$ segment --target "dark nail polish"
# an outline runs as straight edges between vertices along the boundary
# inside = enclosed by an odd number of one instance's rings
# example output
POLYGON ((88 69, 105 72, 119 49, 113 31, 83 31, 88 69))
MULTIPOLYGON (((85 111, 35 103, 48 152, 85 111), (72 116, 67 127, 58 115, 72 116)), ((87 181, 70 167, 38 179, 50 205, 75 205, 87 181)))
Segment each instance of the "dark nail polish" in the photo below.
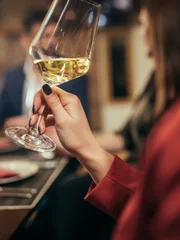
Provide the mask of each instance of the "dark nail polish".
POLYGON ((30 128, 31 126, 31 118, 29 118, 29 124, 28 124, 30 128))
POLYGON ((40 135, 42 135, 40 127, 38 127, 38 131, 40 135))
POLYGON ((44 86, 42 87, 43 91, 46 95, 50 95, 52 92, 51 88, 48 84, 44 84, 46 85, 42 85, 44 86))
POLYGON ((35 107, 33 103, 32 112, 34 115, 35 113, 35 107))

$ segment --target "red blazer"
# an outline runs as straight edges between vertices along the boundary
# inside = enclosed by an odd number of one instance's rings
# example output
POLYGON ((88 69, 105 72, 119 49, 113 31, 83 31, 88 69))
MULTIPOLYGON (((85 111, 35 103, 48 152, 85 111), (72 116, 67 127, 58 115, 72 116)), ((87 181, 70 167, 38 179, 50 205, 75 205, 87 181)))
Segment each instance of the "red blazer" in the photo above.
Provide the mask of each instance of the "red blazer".
POLYGON ((151 132, 147 140, 141 159, 143 163, 143 171, 140 171, 130 166, 117 157, 115 159, 108 173, 97 186, 93 183, 85 199, 98 208, 107 213, 118 221, 112 237, 113 240, 180 240, 180 98, 173 103, 169 110, 162 117, 151 132))

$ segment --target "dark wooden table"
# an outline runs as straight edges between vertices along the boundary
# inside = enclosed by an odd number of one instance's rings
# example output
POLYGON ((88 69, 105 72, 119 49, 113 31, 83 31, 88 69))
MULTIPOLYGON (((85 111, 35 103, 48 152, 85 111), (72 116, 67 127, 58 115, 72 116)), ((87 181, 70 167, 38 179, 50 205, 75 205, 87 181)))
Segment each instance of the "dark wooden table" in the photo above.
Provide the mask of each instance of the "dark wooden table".
MULTIPOLYGON (((56 159, 52 161, 57 161, 57 165, 50 169, 44 168, 40 168, 36 175, 25 180, 20 181, 6 185, 6 186, 11 187, 15 186, 16 187, 37 188, 37 193, 30 199, 26 199, 7 197, 0 197, 0 240, 7 240, 10 236, 18 227, 27 216, 37 205, 48 190, 52 185, 56 179, 61 173, 64 169, 68 162, 68 159, 63 158, 61 159, 56 159)), ((3 160, 9 159, 9 156, 0 156, 0 161, 3 157, 3 160)), ((18 159, 27 159, 27 156, 22 156, 18 159)), ((18 156, 14 157, 17 159, 18 156)), ((11 157, 13 160, 13 155, 11 157)))

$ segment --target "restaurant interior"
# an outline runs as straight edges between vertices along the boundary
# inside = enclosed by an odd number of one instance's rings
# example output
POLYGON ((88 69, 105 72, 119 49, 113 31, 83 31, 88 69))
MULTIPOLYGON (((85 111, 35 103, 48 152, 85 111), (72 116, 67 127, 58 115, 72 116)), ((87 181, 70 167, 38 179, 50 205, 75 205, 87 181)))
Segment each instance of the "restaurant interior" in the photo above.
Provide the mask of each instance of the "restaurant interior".
MULTIPOLYGON (((153 63, 151 59, 146 56, 143 43, 139 33, 139 23, 137 14, 133 0, 96 0, 102 5, 95 42, 94 50, 90 68, 83 80, 83 86, 86 92, 87 116, 92 130, 97 134, 104 132, 117 132, 122 129, 131 115, 134 109, 134 103, 145 87, 153 71, 153 63)), ((15 239, 53 239, 68 240, 81 239, 80 235, 77 237, 70 234, 71 228, 65 226, 63 231, 67 233, 61 237, 54 236, 46 234, 44 237, 40 232, 46 232, 46 224, 39 224, 38 219, 46 219, 45 214, 42 210, 47 208, 46 213, 58 206, 58 204, 49 203, 50 208, 46 206, 50 195, 55 195, 57 187, 61 185, 63 189, 64 180, 67 176, 73 179, 74 175, 84 177, 87 173, 72 156, 65 156, 57 151, 52 152, 40 153, 34 152, 20 147, 11 142, 5 140, 4 131, 6 127, 13 126, 17 124, 19 120, 16 118, 14 123, 12 119, 1 125, 0 134, 0 223, 0 240, 15 239), (7 163, 11 164, 11 168, 7 169, 7 163), (8 171, 3 170, 1 176, 1 168, 8 171), (33 227, 37 223, 38 228, 33 227), (17 177, 16 171, 20 172, 17 177), (30 161, 32 164, 28 165, 30 161)), ((20 39, 23 31, 23 20, 30 10, 43 11, 47 11, 52 1, 50 0, 0 0, 0 94, 5 94, 3 91, 5 85, 9 74, 20 66, 24 66, 24 63, 27 56, 24 50, 20 39)), ((11 83, 11 91, 12 96, 16 96, 21 93, 16 92, 18 82, 14 79, 11 83)), ((64 213, 64 223, 77 225, 70 220, 71 216, 67 209, 67 214, 64 213)), ((118 154, 126 159, 130 155, 129 150, 125 150, 121 151, 117 150, 118 154)), ((28 112, 27 115, 19 124, 24 126, 28 120, 28 112)), ((64 202, 69 201, 68 208, 70 212, 72 207, 70 200, 64 197, 64 202)), ((92 217, 97 215, 91 209, 89 213, 92 217)), ((72 219, 78 218, 78 211, 73 215, 72 219)), ((88 227, 97 231, 91 222, 88 227)), ((110 239, 99 235, 99 240, 110 239)), ((52 235, 53 227, 49 229, 52 235)), ((106 225, 110 219, 106 219, 106 225)), ((13 116, 10 111, 9 116, 13 116)), ((83 194, 87 191, 83 189, 83 194)), ((103 219, 107 216, 101 216, 103 219)), ((112 226, 113 222, 108 224, 112 226)), ((73 234, 76 234, 73 228, 73 234)), ((11 111, 11 107, 7 109, 11 111)), ((61 236, 59 233, 55 235, 61 236)), ((54 217, 52 221, 58 216, 54 217)))
MULTIPOLYGON (((96 43, 90 71, 88 72, 89 76, 88 86, 90 106, 90 118, 93 129, 98 130, 112 131, 119 129, 126 120, 131 110, 131 104, 142 90, 145 84, 148 79, 152 69, 152 61, 145 57, 142 41, 139 35, 137 18, 134 15, 131 0, 110 1, 102 1, 102 9, 99 24, 99 28, 96 39, 96 43), (122 42, 124 49, 125 58, 123 63, 125 83, 127 88, 125 95, 115 96, 113 94, 113 73, 112 50, 114 42, 122 42)), ((9 69, 21 64, 24 59, 24 52, 19 43, 19 35, 22 29, 22 20, 28 10, 32 8, 44 9, 47 10, 47 6, 50 5, 51 1, 43 0, 36 1, 34 0, 30 1, 20 0, 13 1, 7 0, 3 0, 1 3, 1 21, 0 42, 1 50, 0 63, 1 87, 3 83, 3 74, 9 69)))

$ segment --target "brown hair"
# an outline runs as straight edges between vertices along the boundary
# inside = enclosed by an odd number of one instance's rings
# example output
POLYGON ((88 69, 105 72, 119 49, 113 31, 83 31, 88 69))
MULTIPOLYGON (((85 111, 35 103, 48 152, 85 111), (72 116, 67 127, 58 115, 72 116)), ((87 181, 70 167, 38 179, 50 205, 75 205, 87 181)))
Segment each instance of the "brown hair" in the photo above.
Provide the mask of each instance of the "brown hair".
POLYGON ((153 55, 155 59, 156 65, 156 88, 157 92, 156 96, 155 113, 156 116, 160 115, 164 110, 168 107, 169 103, 176 99, 180 94, 180 16, 179 12, 180 8, 180 0, 142 0, 141 8, 145 8, 148 12, 150 19, 152 31, 153 55))

